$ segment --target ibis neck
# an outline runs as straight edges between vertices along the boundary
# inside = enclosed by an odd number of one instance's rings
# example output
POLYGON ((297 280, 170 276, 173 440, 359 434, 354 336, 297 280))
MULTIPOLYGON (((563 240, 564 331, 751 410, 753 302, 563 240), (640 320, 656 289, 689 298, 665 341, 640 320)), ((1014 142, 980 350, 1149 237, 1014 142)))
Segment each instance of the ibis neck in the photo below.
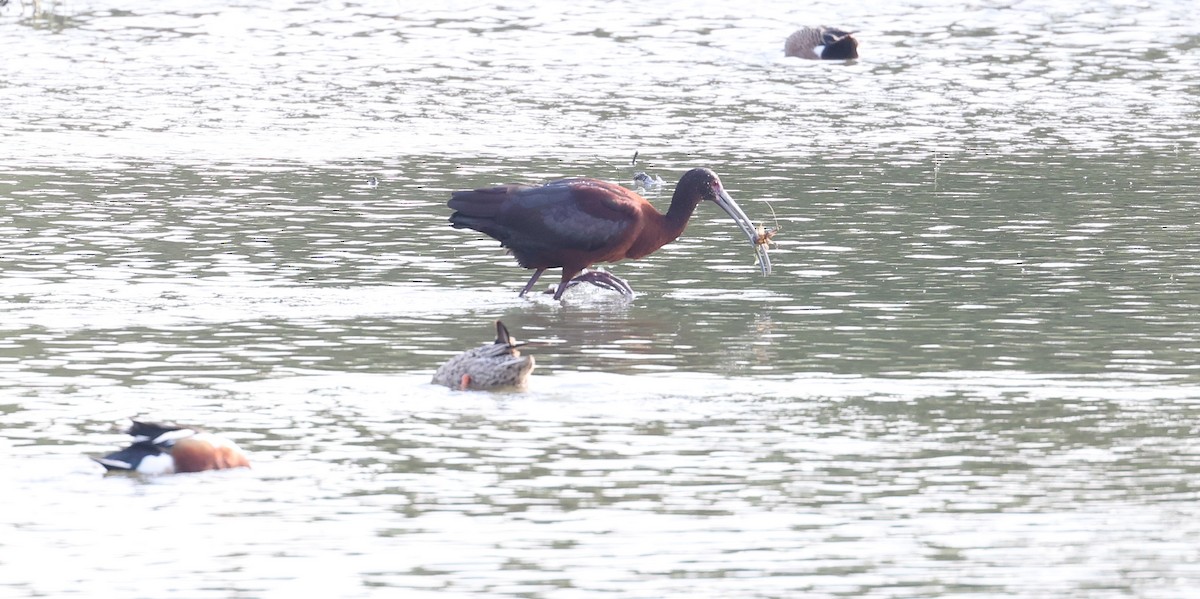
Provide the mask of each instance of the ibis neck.
POLYGON ((652 224, 648 224, 626 253, 626 258, 636 259, 649 254, 676 239, 682 234, 696 206, 692 203, 679 204, 673 201, 671 206, 665 214, 652 210, 651 220, 652 224))
POLYGON ((664 216, 665 228, 671 235, 670 239, 676 239, 684 230, 688 222, 696 209, 698 202, 687 201, 674 198, 668 210, 664 216))

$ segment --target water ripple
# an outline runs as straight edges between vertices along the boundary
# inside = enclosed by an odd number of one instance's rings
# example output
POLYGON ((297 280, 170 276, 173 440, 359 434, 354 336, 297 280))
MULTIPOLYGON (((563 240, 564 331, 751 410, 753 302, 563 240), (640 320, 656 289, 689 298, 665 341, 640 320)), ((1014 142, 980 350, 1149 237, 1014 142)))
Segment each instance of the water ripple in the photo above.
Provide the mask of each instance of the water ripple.
POLYGON ((0 477, 11 503, 0 514, 3 593, 15 596, 162 592, 190 596, 317 594, 336 596, 692 597, 1185 596, 1195 585, 1197 352, 1195 145, 1197 57, 1192 3, 976 3, 928 0, 797 11, 788 3, 584 3, 570 7, 389 4, 229 6, 186 0, 166 5, 134 2, 112 9, 66 3, 4 5, 6 136, 0 159, 0 477), (756 222, 776 229, 773 276, 758 276, 748 246, 712 205, 702 205, 682 238, 645 259, 612 267, 638 291, 631 303, 596 289, 574 290, 565 302, 515 296, 528 275, 490 238, 448 227, 445 200, 456 189, 588 174, 629 184, 640 169, 668 181, 648 196, 663 207, 679 173, 708 164, 756 222), (113 423, 134 416, 201 424, 230 435, 253 454, 254 470, 152 479, 104 477, 89 459, 128 441, 113 423), (528 393, 461 393, 430 384, 432 370, 450 355, 489 340, 494 319, 504 319, 539 362, 528 393), (782 39, 798 26, 822 23, 855 29, 863 56, 851 64, 782 58, 782 39), (47 562, 72 575, 47 576, 47 562))

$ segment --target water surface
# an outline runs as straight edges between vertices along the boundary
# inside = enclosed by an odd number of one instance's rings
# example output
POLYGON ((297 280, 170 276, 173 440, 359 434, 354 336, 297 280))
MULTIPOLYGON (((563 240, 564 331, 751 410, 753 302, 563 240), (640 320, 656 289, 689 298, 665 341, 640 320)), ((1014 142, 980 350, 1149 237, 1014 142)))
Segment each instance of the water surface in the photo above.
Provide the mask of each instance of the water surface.
POLYGON ((596 3, 556 9, 452 3, 429 9, 384 3, 239 5, 49 3, 0 7, 5 53, 0 90, 7 117, 0 157, 0 480, 10 501, 0 520, 0 596, 153 595, 273 597, 315 592, 333 596, 642 597, 1181 597, 1200 588, 1197 353, 1200 349, 1196 171, 1198 44, 1189 3, 957 3, 916 0, 884 6, 797 9, 782 1, 749 5, 596 3), (640 169, 669 182, 647 196, 664 209, 680 173, 709 165, 752 218, 777 229, 773 276, 760 276, 744 238, 713 205, 701 206, 683 238, 645 259, 611 267, 638 291, 631 303, 598 289, 573 289, 563 301, 515 297, 528 275, 491 239, 447 226, 451 190, 586 175, 631 184, 640 169), (105 477, 89 459, 124 444, 119 421, 133 416, 198 424, 228 434, 252 453, 253 470, 160 478, 105 477), (434 368, 450 355, 488 340, 500 317, 539 363, 528 393, 460 393, 428 384, 434 368), (861 59, 848 64, 782 58, 782 41, 797 25, 825 23, 859 31, 861 59))

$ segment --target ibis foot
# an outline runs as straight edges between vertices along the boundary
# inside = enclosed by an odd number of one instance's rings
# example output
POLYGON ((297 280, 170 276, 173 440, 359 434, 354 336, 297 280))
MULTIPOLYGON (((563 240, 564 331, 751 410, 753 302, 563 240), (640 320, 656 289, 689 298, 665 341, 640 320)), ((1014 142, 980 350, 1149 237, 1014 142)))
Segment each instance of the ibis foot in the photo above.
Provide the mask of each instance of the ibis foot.
POLYGON ((561 296, 562 292, 581 283, 589 283, 605 289, 616 291, 627 297, 633 297, 634 293, 632 289, 627 282, 605 271, 587 271, 577 276, 569 281, 556 293, 556 297, 561 296))

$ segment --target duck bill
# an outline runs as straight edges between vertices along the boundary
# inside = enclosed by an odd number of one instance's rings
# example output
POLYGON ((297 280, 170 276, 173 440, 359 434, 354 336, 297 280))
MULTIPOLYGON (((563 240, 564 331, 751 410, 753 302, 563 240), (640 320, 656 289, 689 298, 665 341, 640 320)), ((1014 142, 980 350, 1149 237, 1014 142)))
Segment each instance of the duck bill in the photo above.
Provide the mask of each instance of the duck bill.
POLYGON ((759 244, 754 225, 728 193, 720 189, 715 200, 716 204, 729 215, 746 235, 756 254, 763 276, 769 275, 772 271, 770 260, 765 244, 759 244))

